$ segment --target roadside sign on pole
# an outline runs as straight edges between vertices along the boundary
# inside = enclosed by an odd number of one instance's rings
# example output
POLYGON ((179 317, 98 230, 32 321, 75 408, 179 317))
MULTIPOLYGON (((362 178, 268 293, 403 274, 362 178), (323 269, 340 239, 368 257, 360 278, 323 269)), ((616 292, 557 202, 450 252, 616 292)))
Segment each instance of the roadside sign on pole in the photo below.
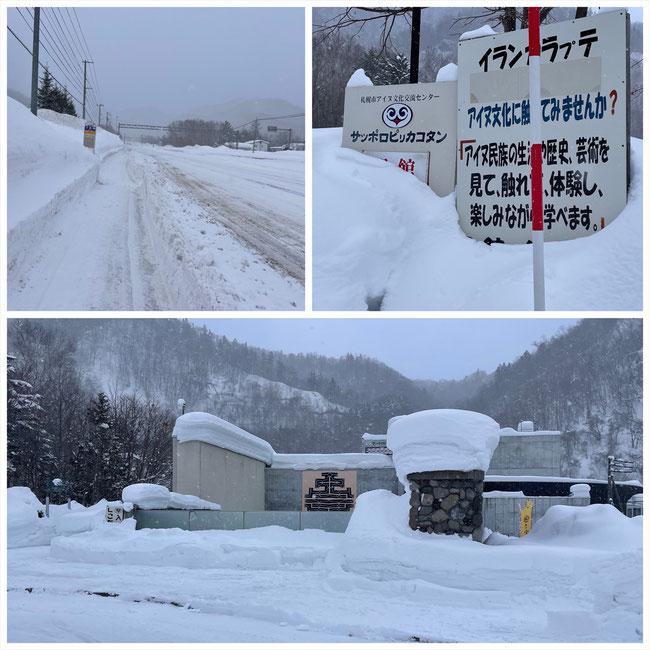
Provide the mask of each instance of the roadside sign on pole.
MULTIPOLYGON (((629 82, 628 16, 624 9, 583 18, 545 25, 540 28, 541 125, 543 132, 541 155, 543 168, 542 187, 542 217, 545 242, 565 240, 590 235, 609 225, 625 207, 627 195, 629 141, 628 110, 629 82)), ((457 206, 461 228, 468 236, 482 241, 517 244, 531 242, 533 238, 531 200, 530 157, 531 98, 529 94, 529 33, 526 29, 460 41, 458 47, 458 153, 457 206)))
POLYGON ((278 127, 277 126, 273 126, 269 125, 267 128, 267 131, 270 132, 276 132, 278 131, 278 127))
POLYGON ((95 124, 91 122, 92 123, 86 123, 84 127, 84 138, 83 142, 84 146, 95 150, 96 130, 95 124))

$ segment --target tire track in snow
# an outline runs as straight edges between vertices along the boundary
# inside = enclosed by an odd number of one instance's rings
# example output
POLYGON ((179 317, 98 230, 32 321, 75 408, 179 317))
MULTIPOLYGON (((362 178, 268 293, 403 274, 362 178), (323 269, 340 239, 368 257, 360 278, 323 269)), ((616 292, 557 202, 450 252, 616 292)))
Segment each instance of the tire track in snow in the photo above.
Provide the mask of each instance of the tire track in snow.
POLYGON ((206 187, 204 183, 191 178, 177 168, 160 159, 160 165, 170 177, 174 183, 189 190, 193 200, 201 206, 211 221, 224 225, 242 242, 262 256, 269 265, 304 284, 305 273, 304 250, 304 226, 291 221, 264 207, 261 202, 255 203, 232 194, 225 185, 215 188, 206 187))

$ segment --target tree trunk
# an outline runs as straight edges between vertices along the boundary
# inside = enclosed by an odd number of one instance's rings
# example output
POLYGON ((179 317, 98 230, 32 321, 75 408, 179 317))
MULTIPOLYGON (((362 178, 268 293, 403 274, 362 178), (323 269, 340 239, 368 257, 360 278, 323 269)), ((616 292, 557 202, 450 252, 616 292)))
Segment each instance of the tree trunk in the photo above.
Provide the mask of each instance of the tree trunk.
POLYGON ((516 7, 505 7, 503 15, 503 24, 504 32, 508 32, 515 31, 517 27, 517 18, 516 7))

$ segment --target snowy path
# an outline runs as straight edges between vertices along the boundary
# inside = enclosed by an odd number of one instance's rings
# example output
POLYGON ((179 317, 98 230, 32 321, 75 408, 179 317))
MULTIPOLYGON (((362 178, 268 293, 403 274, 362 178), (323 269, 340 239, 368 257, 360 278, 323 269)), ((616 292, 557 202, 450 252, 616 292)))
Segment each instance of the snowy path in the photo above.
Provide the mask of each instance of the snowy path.
MULTIPOLYGON (((13 250, 11 234, 8 243, 10 258, 8 302, 10 309, 112 310, 219 309, 301 309, 304 298, 304 274, 302 226, 296 214, 294 228, 275 237, 266 220, 257 220, 255 208, 242 208, 227 221, 216 221, 204 206, 216 198, 216 188, 209 188, 189 176, 180 176, 170 167, 160 165, 149 154, 153 148, 127 147, 103 159, 95 183, 82 189, 73 201, 60 203, 42 218, 41 235, 21 250, 13 250), (282 240, 285 248, 273 250, 255 244, 255 232, 260 239, 282 240), (244 221, 249 237, 242 237, 235 225, 244 221)), ((192 150, 179 150, 177 158, 190 157, 192 150)), ((227 160, 229 156, 221 155, 210 160, 227 160)), ((205 163, 204 174, 209 175, 210 163, 205 163)), ((259 201, 264 201, 264 191, 258 191, 259 201)))

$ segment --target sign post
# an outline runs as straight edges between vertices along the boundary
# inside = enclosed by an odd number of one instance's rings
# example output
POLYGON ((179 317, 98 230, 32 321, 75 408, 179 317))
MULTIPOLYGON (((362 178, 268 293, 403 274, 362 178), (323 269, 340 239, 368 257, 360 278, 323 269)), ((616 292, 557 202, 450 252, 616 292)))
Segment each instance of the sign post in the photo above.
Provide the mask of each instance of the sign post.
POLYGON ((521 537, 526 536, 530 532, 532 524, 532 515, 533 501, 527 501, 525 507, 522 509, 520 505, 520 523, 521 537))
POLYGON ((533 236, 533 269, 534 291, 534 311, 545 311, 544 253, 543 195, 542 190, 542 143, 541 120, 541 80, 540 57, 540 39, 539 26, 540 14, 539 7, 529 7, 529 76, 531 171, 531 205, 533 236))
POLYGON ((529 11, 530 29, 463 39, 458 43, 458 110, 457 207, 461 229, 470 237, 489 244, 533 244, 543 236, 544 243, 569 240, 592 235, 606 228, 625 208, 627 197, 629 138, 628 120, 629 18, 624 9, 536 27, 537 11, 529 11))
POLYGON ((84 138, 83 142, 84 146, 90 148, 95 152, 96 127, 94 123, 90 122, 85 124, 84 129, 84 138))
POLYGON ((111 523, 122 523, 124 519, 123 507, 119 506, 106 506, 106 522, 111 523))

